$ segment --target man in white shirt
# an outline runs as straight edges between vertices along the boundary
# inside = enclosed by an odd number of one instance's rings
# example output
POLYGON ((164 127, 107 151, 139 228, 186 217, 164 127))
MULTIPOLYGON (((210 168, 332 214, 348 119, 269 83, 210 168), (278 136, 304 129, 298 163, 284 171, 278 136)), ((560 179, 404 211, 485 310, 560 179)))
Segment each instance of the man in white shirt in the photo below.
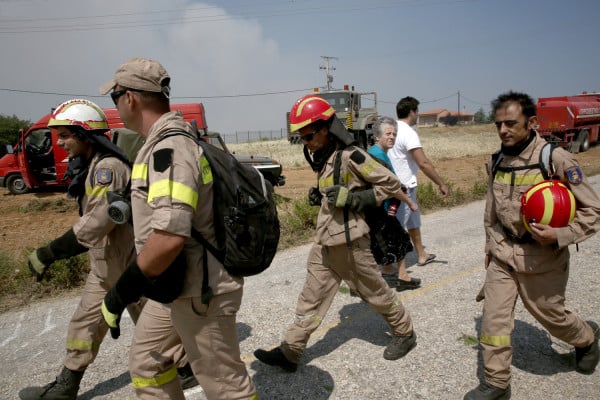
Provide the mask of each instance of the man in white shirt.
MULTIPOLYGON (((417 122, 419 100, 409 96, 401 99, 397 104, 396 109, 398 121, 398 132, 394 146, 388 152, 393 168, 402 184, 407 187, 409 197, 416 203, 417 183, 417 175, 420 170, 438 186, 442 197, 446 197, 448 193, 447 187, 424 152, 418 134, 412 127, 417 122)), ((406 204, 402 203, 396 216, 408 232, 418 255, 417 265, 422 266, 431 262, 435 259, 436 255, 432 253, 426 253, 422 243, 420 230, 421 222, 419 209, 412 211, 406 204)))

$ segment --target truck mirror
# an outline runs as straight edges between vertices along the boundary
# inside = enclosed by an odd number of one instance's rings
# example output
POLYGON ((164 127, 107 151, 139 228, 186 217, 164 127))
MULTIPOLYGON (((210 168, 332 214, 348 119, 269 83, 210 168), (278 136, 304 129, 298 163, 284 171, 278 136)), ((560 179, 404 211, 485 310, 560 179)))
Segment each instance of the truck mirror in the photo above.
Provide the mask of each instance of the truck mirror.
POLYGON ((14 150, 12 145, 8 144, 6 146, 6 150, 8 154, 14 154, 14 150))

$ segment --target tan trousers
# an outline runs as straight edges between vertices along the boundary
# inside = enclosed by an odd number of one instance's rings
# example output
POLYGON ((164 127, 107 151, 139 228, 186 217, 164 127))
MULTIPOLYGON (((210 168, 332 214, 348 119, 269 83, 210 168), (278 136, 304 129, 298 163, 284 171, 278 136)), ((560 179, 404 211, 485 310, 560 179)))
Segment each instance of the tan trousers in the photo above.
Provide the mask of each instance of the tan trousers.
POLYGON ((370 239, 366 236, 354 241, 351 251, 346 244, 335 246, 322 246, 314 244, 308 257, 307 273, 304 286, 299 296, 296 309, 296 317, 293 323, 286 332, 281 348, 284 354, 290 361, 298 363, 305 349, 311 334, 318 328, 330 307, 342 280, 385 319, 389 325, 393 335, 402 336, 410 336, 413 330, 412 323, 409 314, 403 306, 395 290, 391 289, 383 279, 378 270, 370 249, 370 239))
MULTIPOLYGON (((101 305, 110 287, 109 283, 97 276, 92 270, 88 275, 79 303, 73 315, 69 324, 66 343, 66 347, 67 353, 64 361, 64 365, 71 370, 82 371, 86 369, 95 359, 97 355, 101 344, 108 330, 108 327, 104 320, 101 310, 101 305)), ((145 300, 132 304, 126 307, 135 324, 140 314, 145 300)))
POLYGON ((512 361, 511 335, 514 328, 514 310, 518 294, 526 308, 536 320, 546 328, 551 335, 573 346, 583 347, 592 343, 594 339, 592 328, 578 316, 564 308, 565 290, 568 279, 569 264, 559 266, 544 273, 536 274, 517 273, 510 267, 492 258, 487 270, 484 288, 485 296, 480 340, 483 350, 483 359, 486 382, 494 386, 504 388, 510 384, 511 377, 510 368, 512 361))
POLYGON ((236 315, 242 300, 242 289, 234 292, 215 296, 211 299, 209 306, 201 304, 200 298, 181 298, 168 305, 164 305, 151 300, 148 301, 137 323, 130 354, 130 370, 134 387, 139 399, 185 399, 183 391, 177 378, 173 360, 176 355, 177 346, 183 343, 187 357, 194 373, 209 400, 218 399, 257 399, 255 388, 241 359, 236 328, 236 315))

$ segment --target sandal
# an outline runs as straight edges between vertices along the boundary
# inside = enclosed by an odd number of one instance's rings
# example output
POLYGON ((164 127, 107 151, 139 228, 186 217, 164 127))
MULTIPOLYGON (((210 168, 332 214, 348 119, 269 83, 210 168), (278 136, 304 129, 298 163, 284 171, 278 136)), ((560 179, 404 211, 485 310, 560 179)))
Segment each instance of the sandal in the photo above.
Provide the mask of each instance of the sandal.
POLYGON ((422 263, 417 262, 417 265, 420 266, 424 266, 434 261, 436 257, 436 255, 432 253, 430 254, 429 254, 426 260, 422 263))

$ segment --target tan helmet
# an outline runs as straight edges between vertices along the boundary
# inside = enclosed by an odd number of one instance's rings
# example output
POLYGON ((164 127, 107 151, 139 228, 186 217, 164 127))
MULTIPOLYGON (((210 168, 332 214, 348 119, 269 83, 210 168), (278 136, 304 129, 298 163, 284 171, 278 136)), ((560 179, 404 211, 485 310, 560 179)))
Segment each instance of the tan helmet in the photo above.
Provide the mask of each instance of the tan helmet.
POLYGON ((68 126, 78 126, 87 131, 104 130, 108 130, 109 128, 106 116, 100 107, 93 102, 83 99, 72 99, 61 104, 53 111, 47 127, 68 126))

